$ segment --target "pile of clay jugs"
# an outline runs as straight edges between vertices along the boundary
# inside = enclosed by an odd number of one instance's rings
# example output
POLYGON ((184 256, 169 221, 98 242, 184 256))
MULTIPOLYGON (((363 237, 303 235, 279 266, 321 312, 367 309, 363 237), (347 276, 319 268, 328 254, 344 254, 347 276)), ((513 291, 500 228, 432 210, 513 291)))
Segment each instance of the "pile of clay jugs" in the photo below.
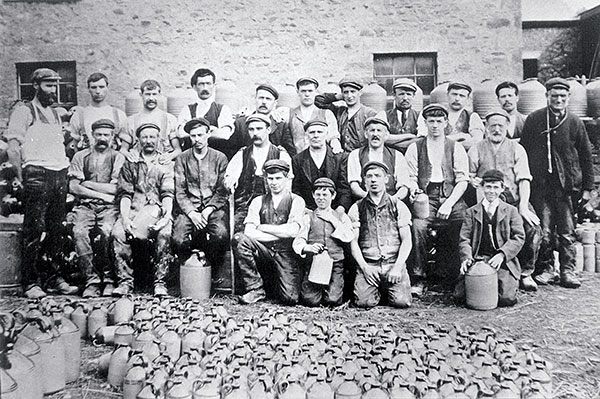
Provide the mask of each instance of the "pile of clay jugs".
POLYGON ((412 334, 397 331, 389 325, 363 324, 353 326, 315 321, 305 322, 282 311, 266 311, 259 316, 231 317, 223 306, 204 308, 196 300, 170 298, 166 299, 135 299, 131 319, 123 321, 113 336, 114 350, 100 358, 99 366, 111 386, 122 390, 124 399, 164 398, 169 399, 267 398, 294 399, 354 398, 358 399, 411 398, 552 398, 552 380, 547 362, 529 348, 518 349, 511 339, 499 337, 492 328, 484 328, 478 331, 465 330, 457 326, 446 328, 431 324, 412 334))

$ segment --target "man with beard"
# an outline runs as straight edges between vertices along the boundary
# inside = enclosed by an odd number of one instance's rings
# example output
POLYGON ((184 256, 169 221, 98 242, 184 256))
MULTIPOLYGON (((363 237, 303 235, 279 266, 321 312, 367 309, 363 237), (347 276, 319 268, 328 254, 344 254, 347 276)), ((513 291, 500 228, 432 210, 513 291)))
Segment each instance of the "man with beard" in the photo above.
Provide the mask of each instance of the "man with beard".
POLYGON ((114 251, 119 286, 113 291, 113 296, 128 295, 133 288, 132 252, 131 243, 135 240, 152 246, 152 261, 154 268, 154 296, 163 296, 167 294, 165 282, 170 260, 170 241, 172 229, 172 214, 174 191, 174 177, 172 165, 162 165, 159 160, 161 154, 158 147, 160 129, 156 124, 149 123, 139 126, 136 131, 140 153, 136 161, 126 161, 121 171, 117 189, 117 197, 119 201, 120 217, 113 229, 114 251))
POLYGON ((350 152, 366 144, 363 127, 366 119, 377 115, 376 111, 369 107, 362 105, 360 101, 363 86, 359 79, 347 77, 340 80, 339 84, 342 94, 326 93, 315 97, 315 105, 320 108, 331 110, 336 117, 341 138, 342 147, 344 151, 350 152), (333 103, 344 100, 345 106, 338 106, 333 103))
POLYGON ((330 145, 334 154, 342 152, 337 125, 335 117, 331 111, 317 108, 315 105, 315 99, 319 85, 317 80, 311 77, 305 77, 299 79, 296 83, 296 87, 300 102, 299 106, 290 110, 290 114, 284 135, 291 135, 295 149, 295 154, 302 152, 309 146, 309 138, 305 136, 305 131, 304 127, 307 122, 313 120, 319 120, 326 122, 327 132, 327 141, 330 145))
POLYGON ((363 198, 367 195, 366 188, 363 181, 362 169, 368 162, 375 161, 385 164, 389 173, 386 183, 386 192, 395 199, 403 199, 408 195, 410 182, 408 177, 406 160, 401 152, 392 149, 385 146, 386 141, 389 136, 389 124, 385 120, 375 117, 370 117, 365 122, 365 136, 367 140, 366 145, 358 149, 353 150, 348 157, 348 168, 347 166, 348 180, 353 196, 358 199, 363 198))
MULTIPOLYGON (((296 151, 291 134, 284 134, 286 122, 280 119, 274 112, 276 110, 279 93, 274 87, 268 84, 262 84, 256 87, 255 102, 256 109, 253 115, 264 115, 269 121, 270 130, 269 141, 276 146, 281 146, 287 151, 290 156, 295 155, 296 151)), ((236 119, 235 124, 234 132, 229 141, 229 153, 225 153, 229 158, 240 149, 251 145, 252 141, 251 134, 248 130, 248 125, 247 120, 250 116, 242 116, 236 119)))
POLYGON ((65 150, 61 121, 56 110, 51 107, 57 100, 56 93, 60 76, 53 70, 46 68, 39 68, 32 73, 32 81, 35 92, 34 99, 15 108, 9 119, 8 131, 5 136, 10 146, 9 159, 15 165, 19 165, 22 159, 24 192, 23 199, 24 220, 23 225, 22 279, 25 296, 32 299, 38 299, 46 296, 41 284, 47 284, 61 294, 75 294, 79 289, 66 283, 60 274, 54 259, 59 253, 62 243, 63 222, 66 214, 67 170, 69 163, 65 150), (42 262, 41 256, 42 248, 50 258, 50 262, 42 262))
POLYGON ((290 157, 282 147, 272 144, 270 140, 272 119, 262 113, 257 113, 244 118, 247 125, 245 129, 249 135, 251 141, 250 145, 239 150, 228 164, 225 174, 224 182, 227 189, 234 194, 235 224, 234 232, 241 231, 248 211, 248 207, 254 198, 267 193, 267 186, 262 166, 268 161, 278 159, 285 161, 289 166, 291 162, 290 157))
POLYGON ((192 247, 202 249, 213 268, 213 281, 219 280, 215 277, 225 274, 222 269, 225 252, 229 244, 229 233, 228 225, 229 221, 227 205, 228 193, 223 183, 227 162, 225 155, 218 151, 208 147, 210 123, 205 118, 196 118, 187 122, 184 129, 192 141, 193 147, 183 152, 175 161, 175 190, 176 206, 175 213, 176 217, 173 229, 173 244, 181 264, 190 256, 192 247))
POLYGON ((263 300, 266 296, 265 285, 267 285, 267 291, 275 291, 280 300, 285 304, 294 305, 298 303, 300 293, 301 275, 297 257, 292 248, 293 239, 297 236, 305 207, 304 200, 289 191, 289 162, 279 159, 273 159, 264 163, 263 169, 268 184, 269 192, 252 200, 244 222, 244 232, 235 234, 232 241, 232 246, 239 268, 244 293, 240 298, 240 303, 249 304, 263 300))
POLYGON ((114 225, 118 216, 118 209, 115 199, 119 174, 125 160, 123 155, 110 147, 113 139, 114 123, 107 119, 101 119, 92 123, 92 133, 94 140, 94 145, 88 149, 77 152, 74 156, 68 172, 69 179, 69 191, 76 197, 76 205, 70 215, 71 222, 73 226, 73 234, 78 261, 81 272, 85 279, 85 289, 81 296, 85 297, 111 296, 114 289, 115 275, 109 253, 110 245, 109 240, 114 225), (94 230, 98 231, 100 249, 97 254, 96 263, 92 246, 90 233, 94 230))
POLYGON ((417 122, 419 113, 412 108, 413 103, 417 89, 416 85, 412 80, 405 78, 399 78, 394 81, 393 87, 394 97, 394 108, 386 112, 387 120, 390 126, 390 134, 386 140, 386 145, 404 153, 409 145, 417 140, 417 122))
POLYGON ((200 68, 195 71, 190 80, 191 85, 198 95, 197 101, 182 108, 178 117, 179 135, 182 142, 183 149, 188 149, 192 145, 189 137, 184 130, 185 123, 193 118, 202 117, 209 121, 211 127, 210 128, 209 146, 226 154, 228 150, 228 140, 232 134, 234 123, 232 110, 226 104, 219 104, 215 102, 216 76, 210 69, 204 68, 200 68))
POLYGON ((140 87, 140 95, 144 106, 140 112, 130 116, 127 120, 127 130, 120 135, 121 145, 121 152, 129 157, 139 154, 139 148, 134 148, 139 145, 136 141, 135 133, 138 127, 146 123, 152 123, 160 126, 160 131, 159 148, 162 153, 160 162, 166 163, 174 160, 181 152, 181 148, 177 134, 177 119, 172 115, 158 108, 158 100, 161 94, 161 86, 156 80, 145 80, 140 87), (133 148, 133 151, 128 151, 133 148))
POLYGON ((506 111, 509 116, 510 120, 508 127, 508 132, 507 137, 510 139, 520 139, 525 119, 525 116, 518 112, 517 107, 519 99, 519 90, 517 85, 514 82, 506 81, 501 83, 496 87, 495 92, 499 103, 504 111, 506 111))
POLYGON ((508 139, 507 134, 510 118, 506 111, 501 109, 490 111, 486 116, 486 138, 468 150, 470 176, 472 186, 481 193, 482 179, 485 173, 495 169, 503 171, 504 177, 502 199, 507 203, 517 208, 522 218, 525 232, 525 242, 518 256, 521 268, 520 279, 521 288, 528 291, 536 291, 537 285, 532 277, 537 259, 541 240, 541 232, 540 221, 529 201, 530 197, 530 184, 532 177, 530 173, 527 154, 522 146, 516 141, 508 139))
POLYGON ((71 119, 72 133, 75 139, 78 140, 76 145, 77 149, 88 148, 93 145, 93 139, 91 126, 93 122, 102 119, 109 119, 115 124, 115 138, 118 138, 126 132, 127 122, 127 117, 124 112, 108 104, 107 98, 109 82, 107 76, 99 72, 91 74, 87 80, 87 85, 91 100, 90 106, 82 107, 75 107, 71 119))
POLYGON ((327 177, 337 183, 337 191, 333 203, 334 209, 339 212, 347 211, 352 203, 350 188, 347 181, 346 172, 347 153, 334 154, 332 149, 327 144, 327 138, 329 133, 327 122, 320 120, 310 120, 304 126, 309 147, 293 157, 292 162, 293 179, 291 191, 303 198, 308 209, 313 210, 317 207, 313 195, 313 182, 320 178, 327 177))
POLYGON ((570 86, 568 81, 562 78, 552 78, 546 82, 548 106, 535 111, 528 116, 524 125, 520 142, 527 152, 529 159, 529 165, 533 178, 531 186, 531 199, 533 207, 540 218, 543 236, 538 259, 539 274, 533 277, 538 284, 545 285, 554 281, 554 246, 553 233, 557 237, 560 265, 560 284, 567 288, 578 288, 581 284, 575 272, 575 226, 574 215, 578 201, 587 202, 591 196, 590 192, 594 187, 594 169, 592 161, 591 145, 584 125, 580 118, 567 110, 570 93, 570 86))

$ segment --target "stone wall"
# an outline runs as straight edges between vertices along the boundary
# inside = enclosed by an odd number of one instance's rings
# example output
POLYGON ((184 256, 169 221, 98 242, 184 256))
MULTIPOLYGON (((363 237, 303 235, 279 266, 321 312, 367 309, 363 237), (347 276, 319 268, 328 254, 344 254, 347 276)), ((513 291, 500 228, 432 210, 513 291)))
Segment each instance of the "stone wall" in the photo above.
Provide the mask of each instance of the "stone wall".
POLYGON ((339 80, 343 75, 352 74, 368 78, 373 76, 373 53, 402 52, 437 52, 438 80, 459 79, 475 84, 486 78, 521 79, 521 42, 522 38, 520 0, 451 1, 415 0, 406 2, 390 0, 253 0, 219 1, 195 0, 147 1, 133 0, 82 0, 66 2, 43 3, 3 2, 0 6, 0 23, 5 29, 0 41, 4 51, 0 64, 0 117, 7 117, 7 107, 17 96, 15 62, 73 60, 77 62, 78 98, 80 104, 87 104, 86 77, 93 71, 103 71, 111 80, 111 103, 123 107, 125 94, 146 78, 155 78, 163 84, 164 91, 187 81, 197 66, 209 66, 220 77, 232 79, 243 95, 250 97, 257 82, 268 81, 278 86, 294 82, 300 75, 313 75, 322 82, 339 80))

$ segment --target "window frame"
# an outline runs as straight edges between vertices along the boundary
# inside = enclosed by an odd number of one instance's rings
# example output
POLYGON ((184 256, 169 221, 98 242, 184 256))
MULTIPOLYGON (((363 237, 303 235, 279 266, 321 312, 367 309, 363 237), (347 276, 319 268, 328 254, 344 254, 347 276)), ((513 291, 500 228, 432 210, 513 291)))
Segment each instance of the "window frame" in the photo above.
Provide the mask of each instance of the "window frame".
MULTIPOLYGON (((388 95, 393 97, 393 92, 388 90, 384 85, 380 83, 380 79, 387 79, 408 78, 413 80, 417 84, 417 77, 433 77, 433 83, 432 90, 437 86, 438 78, 438 73, 437 52, 394 52, 392 53, 373 53, 373 77, 386 91, 388 95), (403 57, 406 58, 411 57, 413 62, 413 71, 409 74, 394 74, 393 69, 391 75, 378 75, 375 66, 378 59, 385 57, 391 59, 393 64, 395 59, 403 57), (417 58, 429 58, 432 62, 433 69, 432 73, 417 73, 417 58)), ((424 96, 428 97, 430 92, 424 92, 424 96)))
POLYGON ((49 68, 58 72, 61 77, 57 90, 57 101, 56 105, 68 109, 72 108, 78 104, 77 97, 77 68, 76 61, 70 60, 62 61, 45 61, 19 62, 15 63, 15 67, 17 88, 17 97, 19 101, 32 100, 24 95, 23 88, 28 88, 34 86, 30 79, 21 79, 29 73, 32 73, 35 69, 42 68, 49 68), (61 102, 61 93, 65 85, 72 85, 74 92, 73 101, 69 102, 61 102), (65 79, 65 74, 60 71, 69 70, 68 74, 73 76, 73 80, 65 79))

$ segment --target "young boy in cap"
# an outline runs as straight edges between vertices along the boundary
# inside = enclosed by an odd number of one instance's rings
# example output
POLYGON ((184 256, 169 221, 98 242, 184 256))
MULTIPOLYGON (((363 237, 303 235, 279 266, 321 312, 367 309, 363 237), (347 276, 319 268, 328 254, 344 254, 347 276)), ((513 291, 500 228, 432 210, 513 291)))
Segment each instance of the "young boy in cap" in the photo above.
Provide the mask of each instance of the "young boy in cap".
POLYGON ((454 294, 455 300, 461 301, 465 298, 464 275, 472 264, 478 259, 482 259, 498 271, 498 306, 513 306, 517 301, 516 294, 519 286, 520 274, 521 269, 516 256, 523 246, 525 235, 521 217, 517 209, 501 200, 500 196, 504 191, 504 174, 498 170, 493 169, 485 172, 482 178, 482 182, 484 197, 482 201, 466 211, 460 234, 460 240, 459 244, 461 264, 460 275, 454 294))
POLYGON ((301 302, 308 306, 317 306, 321 304, 332 306, 340 305, 342 301, 344 282, 344 251, 343 244, 351 242, 354 237, 351 219, 342 211, 336 211, 331 208, 332 202, 336 196, 336 190, 334 182, 325 176, 315 181, 313 187, 313 197, 317 207, 314 211, 309 211, 303 216, 300 231, 294 240, 292 245, 296 253, 309 261, 313 260, 315 255, 322 254, 329 257, 332 261, 331 274, 326 284, 311 282, 310 275, 311 267, 318 267, 323 265, 315 264, 311 266, 310 262, 307 262, 301 289, 301 302))
POLYGON ((289 163, 278 158, 265 162, 263 169, 266 176, 269 192, 252 200, 247 213, 244 232, 235 234, 232 241, 232 247, 238 265, 242 288, 245 293, 240 298, 240 303, 249 304, 263 300, 268 290, 270 294, 276 294, 284 304, 292 305, 297 304, 300 296, 301 272, 298 263, 298 259, 292 248, 293 238, 297 236, 306 204, 303 199, 289 191, 288 174, 290 170, 289 163))

